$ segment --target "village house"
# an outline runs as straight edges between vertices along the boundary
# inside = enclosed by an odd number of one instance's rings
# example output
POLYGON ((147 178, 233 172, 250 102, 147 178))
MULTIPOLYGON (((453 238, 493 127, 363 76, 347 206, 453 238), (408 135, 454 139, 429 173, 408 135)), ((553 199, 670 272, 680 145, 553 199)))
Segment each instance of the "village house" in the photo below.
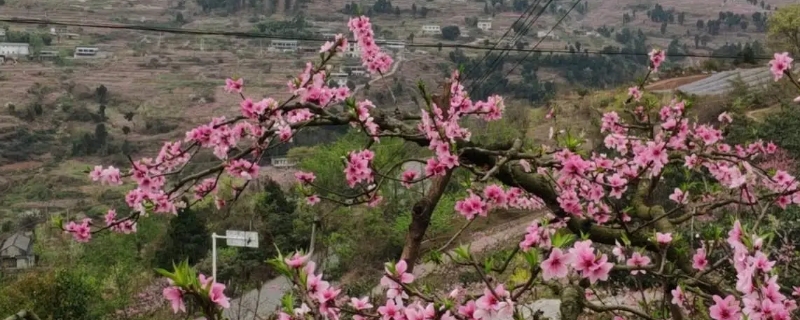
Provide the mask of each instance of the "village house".
POLYGON ((492 20, 490 19, 482 19, 477 22, 477 28, 483 31, 488 31, 491 29, 492 25, 492 20))
POLYGON ((97 57, 100 50, 96 47, 76 47, 75 51, 74 52, 74 58, 88 58, 97 57))
POLYGON ((547 31, 540 31, 538 32, 537 33, 537 38, 545 38, 554 39, 558 39, 558 36, 554 35, 556 34, 550 33, 549 36, 547 31))
POLYGON ((387 40, 382 43, 382 47, 383 46, 390 49, 399 50, 403 50, 405 47, 405 41, 397 40, 387 40))
POLYGON ((298 40, 272 40, 269 48, 271 51, 284 52, 296 52, 298 49, 298 40))
POLYGON ((35 264, 35 256, 33 248, 34 241, 32 232, 18 232, 5 240, 0 248, 0 264, 3 268, 14 269, 22 269, 34 266, 35 264))
POLYGON ((59 55, 59 51, 55 50, 41 50, 36 57, 40 60, 51 60, 57 58, 59 55))
POLYGON ((347 85, 348 78, 348 74, 343 72, 333 72, 331 73, 330 74, 330 79, 339 87, 346 87, 347 85))
POLYGON ((360 47, 357 42, 348 42, 344 52, 345 56, 348 57, 355 58, 359 58, 361 54, 360 49, 360 47))
POLYGON ((0 56, 7 57, 15 57, 28 56, 30 53, 30 45, 27 43, 14 43, 2 42, 0 45, 0 56))
POLYGON ((296 165, 296 162, 287 157, 272 157, 270 160, 270 164, 274 167, 292 167, 296 165))
POLYGON ((441 27, 438 25, 423 25, 422 28, 423 34, 434 35, 442 34, 441 33, 441 27))

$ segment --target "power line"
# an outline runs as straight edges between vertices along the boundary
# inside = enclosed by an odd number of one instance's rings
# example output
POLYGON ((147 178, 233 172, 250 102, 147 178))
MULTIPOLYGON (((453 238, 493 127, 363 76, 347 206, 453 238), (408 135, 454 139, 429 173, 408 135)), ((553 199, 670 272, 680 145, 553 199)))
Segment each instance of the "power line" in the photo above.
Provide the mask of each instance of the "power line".
MULTIPOLYGON (((230 37, 304 41, 323 42, 330 41, 331 39, 279 36, 262 33, 248 32, 213 31, 208 30, 186 29, 132 25, 75 22, 20 18, 0 18, 0 22, 24 24, 51 25, 81 27, 115 29, 160 32, 178 34, 226 36, 230 37)), ((552 49, 521 49, 510 47, 504 50, 516 52, 531 52, 577 54, 619 55, 646 56, 648 52, 628 52, 594 51, 588 50, 582 51, 575 51, 552 49)), ((466 44, 440 44, 403 44, 407 47, 422 48, 455 48, 477 50, 491 50, 491 47, 478 46, 466 44)), ((741 58, 741 56, 686 54, 671 54, 670 57, 685 57, 731 59, 741 58)), ((774 57, 764 56, 755 56, 755 60, 772 60, 774 57)), ((379 44, 395 43, 391 40, 374 40, 379 44)))
MULTIPOLYGON (((558 27, 558 26, 569 14, 573 10, 577 7, 581 0, 576 0, 575 2, 569 9, 553 26, 547 33, 544 37, 540 38, 540 40, 536 43, 532 49, 536 49, 537 46, 543 42, 543 40, 547 38, 553 30, 558 27)), ((531 52, 527 52, 522 59, 518 60, 516 64, 507 72, 503 78, 507 78, 514 70, 518 66, 529 56, 531 52)), ((490 92, 495 89, 499 82, 493 85, 489 91, 490 92)))
MULTIPOLYGON (((511 25, 501 37, 487 53, 475 64, 471 66, 469 70, 466 71, 464 77, 468 78, 478 65, 484 61, 491 53, 502 41, 511 31, 514 25, 520 21, 526 14, 526 12, 529 17, 531 13, 532 14, 535 8, 535 4, 530 7, 519 16, 515 22, 511 24, 511 25)), ((536 0, 537 3, 542 0, 536 0)))
MULTIPOLYGON (((494 69, 502 65, 502 60, 508 56, 510 46, 507 45, 506 50, 501 51, 498 55, 492 62, 485 73, 471 84, 467 92, 472 92, 475 88, 475 84, 483 81, 491 75, 494 69)), ((509 44, 514 44, 521 39, 522 35, 526 34, 530 28, 544 13, 546 9, 554 0, 548 0, 548 1, 530 22, 526 21, 522 27, 509 44)), ((536 4, 531 6, 533 12, 540 1, 537 0, 536 4)), ((499 45, 502 41, 498 41, 499 45)), ((510 27, 513 28, 514 24, 510 27)))

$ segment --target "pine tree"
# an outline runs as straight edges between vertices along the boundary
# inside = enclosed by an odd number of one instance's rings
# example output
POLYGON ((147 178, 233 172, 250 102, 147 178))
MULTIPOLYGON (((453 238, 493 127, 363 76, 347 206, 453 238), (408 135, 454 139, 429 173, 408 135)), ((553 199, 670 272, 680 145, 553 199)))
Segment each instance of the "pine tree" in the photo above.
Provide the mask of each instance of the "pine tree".
POLYGON ((156 262, 159 267, 171 270, 173 262, 178 263, 188 258, 189 265, 194 265, 205 257, 210 247, 210 236, 206 227, 204 218, 192 209, 183 209, 169 223, 167 238, 163 246, 156 254, 156 262))

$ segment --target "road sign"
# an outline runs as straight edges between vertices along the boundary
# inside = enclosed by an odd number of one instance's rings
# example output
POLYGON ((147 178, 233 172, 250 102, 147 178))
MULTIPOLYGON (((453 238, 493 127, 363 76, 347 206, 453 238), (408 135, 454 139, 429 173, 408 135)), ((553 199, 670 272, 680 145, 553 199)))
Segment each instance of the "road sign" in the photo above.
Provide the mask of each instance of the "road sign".
POLYGON ((251 232, 231 230, 227 230, 225 238, 228 246, 258 248, 258 232, 251 232))

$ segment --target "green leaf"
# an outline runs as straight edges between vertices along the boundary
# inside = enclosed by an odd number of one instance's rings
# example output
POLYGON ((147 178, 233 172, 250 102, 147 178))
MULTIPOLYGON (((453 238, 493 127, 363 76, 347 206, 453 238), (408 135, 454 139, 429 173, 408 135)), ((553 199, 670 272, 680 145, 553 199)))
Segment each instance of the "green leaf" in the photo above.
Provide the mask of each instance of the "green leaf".
POLYGON ((557 232, 553 238, 552 245, 553 243, 553 247, 558 248, 563 248, 567 246, 570 242, 574 240, 575 236, 573 234, 569 233, 565 233, 557 232))
POLYGON ((285 313, 289 314, 293 314, 294 306, 294 299, 292 291, 288 292, 282 296, 281 300, 281 304, 283 308, 285 313))
POLYGON ((386 269, 392 274, 396 274, 397 273, 396 268, 396 263, 394 262, 386 262, 385 265, 386 269))
POLYGON ((159 274, 174 281, 175 281, 175 274, 168 271, 164 269, 160 268, 155 268, 155 271, 159 274))
POLYGON ((621 239, 623 243, 624 246, 627 247, 631 246, 631 242, 630 240, 625 233, 622 233, 622 235, 621 239))
POLYGON ((52 219, 51 220, 55 228, 62 229, 63 227, 63 217, 62 217, 59 215, 53 215, 52 219))
POLYGON ((539 256, 539 251, 537 250, 530 250, 527 252, 523 253, 523 256, 530 267, 537 267, 539 264, 540 257, 539 256))
POLYGON ((428 258, 427 260, 436 264, 437 265, 439 265, 443 263, 443 254, 438 250, 433 250, 428 254, 428 258))
POLYGON ((470 252, 469 247, 468 245, 463 245, 453 250, 456 254, 456 256, 464 260, 465 261, 470 260, 471 256, 470 252))
POLYGON ((487 274, 491 273, 493 265, 494 265, 494 259, 491 257, 490 257, 486 259, 483 264, 484 269, 484 273, 487 274))

